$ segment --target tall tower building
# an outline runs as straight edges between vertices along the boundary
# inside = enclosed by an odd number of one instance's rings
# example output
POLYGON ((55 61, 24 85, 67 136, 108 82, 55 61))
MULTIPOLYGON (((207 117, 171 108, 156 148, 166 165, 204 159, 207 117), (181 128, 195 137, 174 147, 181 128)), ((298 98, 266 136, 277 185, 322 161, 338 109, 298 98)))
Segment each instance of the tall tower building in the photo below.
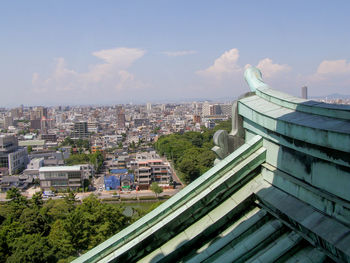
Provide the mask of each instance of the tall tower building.
POLYGON ((38 118, 41 119, 43 117, 48 118, 48 112, 46 107, 39 106, 41 107, 37 107, 36 111, 38 112, 38 118))
POLYGON ((225 115, 229 117, 232 117, 232 104, 220 104, 221 114, 225 115))
POLYGON ((221 110, 220 105, 218 104, 213 104, 215 105, 210 105, 209 108, 210 115, 220 115, 222 113, 221 110))
POLYGON ((210 114, 210 106, 209 101, 208 103, 207 101, 203 103, 202 108, 202 116, 209 116, 210 114))
POLYGON ((150 112, 152 109, 152 104, 151 103, 147 103, 146 106, 148 112, 150 112))
POLYGON ((13 126, 13 117, 9 116, 6 116, 4 119, 4 128, 7 129, 8 129, 9 126, 13 126))
POLYGON ((74 126, 73 137, 76 138, 89 138, 88 127, 87 122, 76 122, 75 124, 74 122, 74 126))
POLYGON ((124 128, 125 126, 125 114, 124 109, 120 106, 118 106, 117 109, 117 124, 118 128, 124 128))
POLYGON ((308 95, 307 86, 303 86, 301 89, 302 97, 303 99, 307 99, 308 97, 308 95))
POLYGON ((166 106, 167 105, 163 104, 161 106, 161 111, 164 112, 166 108, 166 106))
POLYGON ((13 108, 15 109, 11 109, 11 117, 16 119, 20 117, 20 112, 19 108, 13 108))
POLYGON ((124 128, 125 126, 125 113, 121 112, 123 113, 118 113, 117 118, 117 124, 119 128, 124 128))

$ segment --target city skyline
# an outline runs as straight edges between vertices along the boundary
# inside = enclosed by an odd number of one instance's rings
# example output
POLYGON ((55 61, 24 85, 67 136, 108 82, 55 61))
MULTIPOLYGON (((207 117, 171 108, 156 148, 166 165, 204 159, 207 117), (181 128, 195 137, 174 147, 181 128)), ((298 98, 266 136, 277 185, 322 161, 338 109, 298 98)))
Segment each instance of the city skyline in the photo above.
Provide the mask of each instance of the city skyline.
POLYGON ((3 3, 0 22, 2 48, 0 54, 2 61, 0 65, 1 76, 0 81, 2 96, 0 107, 11 107, 21 105, 76 105, 160 102, 188 100, 192 98, 213 99, 238 96, 248 91, 248 86, 244 83, 243 72, 248 65, 256 66, 262 71, 264 80, 277 89, 300 97, 300 88, 306 85, 310 96, 323 96, 334 93, 349 95, 350 75, 350 59, 348 49, 350 37, 346 32, 346 27, 350 22, 346 12, 350 3, 338 0, 336 4, 316 1, 285 3, 270 1, 264 4, 254 1, 248 3, 195 1, 188 2, 136 1, 132 3, 108 1, 102 3, 91 1, 62 1, 55 3, 14 1, 3 3))

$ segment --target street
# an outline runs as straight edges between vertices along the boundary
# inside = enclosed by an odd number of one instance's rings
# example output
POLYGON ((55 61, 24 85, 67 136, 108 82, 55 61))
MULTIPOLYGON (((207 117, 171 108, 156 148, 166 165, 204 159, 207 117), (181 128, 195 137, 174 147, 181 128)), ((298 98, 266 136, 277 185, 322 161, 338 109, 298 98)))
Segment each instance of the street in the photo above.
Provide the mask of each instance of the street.
MULTIPOLYGON (((76 193, 76 197, 78 200, 82 200, 91 194, 95 194, 99 199, 104 199, 115 198, 111 196, 115 193, 120 196, 121 199, 132 199, 139 200, 140 197, 153 197, 156 195, 150 190, 142 190, 138 191, 134 190, 130 191, 120 191, 114 190, 108 191, 104 190, 100 191, 97 189, 96 191, 80 193, 76 193)), ((158 196, 173 196, 182 189, 180 187, 176 189, 164 189, 162 193, 158 196)), ((40 187, 34 188, 32 187, 21 194, 29 199, 30 199, 35 192, 41 191, 40 187)), ((7 201, 6 197, 6 193, 0 193, 0 202, 7 201)), ((51 199, 61 199, 65 194, 63 193, 59 193, 51 199)), ((48 200, 50 198, 44 198, 44 200, 48 200)))

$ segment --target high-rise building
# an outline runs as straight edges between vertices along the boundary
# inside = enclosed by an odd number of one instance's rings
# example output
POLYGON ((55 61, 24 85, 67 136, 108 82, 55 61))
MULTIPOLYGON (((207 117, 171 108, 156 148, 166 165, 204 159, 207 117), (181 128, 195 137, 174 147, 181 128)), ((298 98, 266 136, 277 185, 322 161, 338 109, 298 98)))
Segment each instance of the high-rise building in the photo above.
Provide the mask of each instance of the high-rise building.
POLYGON ((220 104, 219 107, 220 105, 221 114, 225 115, 229 117, 232 117, 232 104, 220 104))
POLYGON ((10 118, 10 116, 6 116, 5 118, 4 116, 4 128, 7 129, 8 129, 9 126, 13 126, 13 119, 12 115, 10 118))
POLYGON ((42 119, 42 117, 48 118, 48 115, 47 108, 40 106, 38 108, 37 106, 34 110, 30 112, 30 119, 33 120, 42 119))
POLYGON ((90 137, 89 136, 89 135, 87 122, 75 122, 74 125, 74 130, 72 134, 73 138, 85 139, 90 137))
POLYGON ((209 110, 210 114, 208 115, 221 115, 221 109, 219 104, 214 104, 209 106, 209 110))
POLYGON ((307 99, 308 97, 307 86, 303 86, 301 89, 302 97, 303 99, 307 99))
POLYGON ((20 108, 13 108, 15 109, 11 109, 11 117, 16 119, 20 117, 21 113, 20 115, 20 108))
POLYGON ((8 136, 0 135, 0 167, 7 168, 10 175, 12 175, 25 168, 28 162, 28 156, 27 149, 23 147, 19 147, 17 138, 13 136, 8 136))
POLYGON ((118 128, 124 128, 125 126, 125 116, 124 109, 122 107, 118 107, 120 108, 117 108, 117 124, 118 128))
POLYGON ((208 103, 207 101, 203 103, 202 108, 202 116, 209 116, 210 114, 210 106, 209 101, 208 103))
POLYGON ((162 104, 160 108, 163 113, 166 109, 166 105, 164 104, 162 104))
POLYGON ((34 119, 30 120, 30 127, 31 129, 35 129, 40 130, 41 128, 41 119, 34 119))
POLYGON ((147 103, 146 106, 148 112, 150 112, 152 109, 152 104, 151 103, 147 103))
POLYGON ((39 114, 39 118, 46 117, 44 118, 48 118, 48 112, 46 107, 39 106, 41 107, 37 107, 37 110, 39 114))

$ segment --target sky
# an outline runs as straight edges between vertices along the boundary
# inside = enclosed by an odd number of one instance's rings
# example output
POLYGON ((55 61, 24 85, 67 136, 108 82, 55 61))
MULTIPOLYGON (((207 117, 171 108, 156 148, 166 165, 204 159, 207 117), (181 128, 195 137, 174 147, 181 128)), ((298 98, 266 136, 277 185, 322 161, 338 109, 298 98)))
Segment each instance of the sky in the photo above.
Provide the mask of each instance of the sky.
POLYGON ((295 0, 291 1, 256 0, 244 1, 167 0, 157 1, 150 0, 136 1, 45 0, 27 1, 0 1, 0 107, 11 107, 21 105, 73 105, 160 102, 201 99, 234 98, 250 90, 243 78, 245 68, 256 65, 261 71, 265 82, 275 89, 299 96, 301 87, 307 85, 310 96, 323 96, 336 93, 350 95, 350 15, 350 1, 295 0))

